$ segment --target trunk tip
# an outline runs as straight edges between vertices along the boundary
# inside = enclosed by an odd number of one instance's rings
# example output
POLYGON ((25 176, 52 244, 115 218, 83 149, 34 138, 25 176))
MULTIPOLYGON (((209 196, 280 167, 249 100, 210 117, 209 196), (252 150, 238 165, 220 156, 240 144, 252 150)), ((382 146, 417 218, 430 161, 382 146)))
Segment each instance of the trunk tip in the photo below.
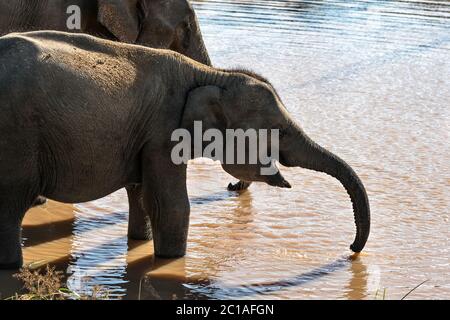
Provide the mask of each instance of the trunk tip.
POLYGON ((364 244, 358 244, 354 243, 350 245, 350 249, 355 253, 359 253, 363 250, 364 246, 364 244))

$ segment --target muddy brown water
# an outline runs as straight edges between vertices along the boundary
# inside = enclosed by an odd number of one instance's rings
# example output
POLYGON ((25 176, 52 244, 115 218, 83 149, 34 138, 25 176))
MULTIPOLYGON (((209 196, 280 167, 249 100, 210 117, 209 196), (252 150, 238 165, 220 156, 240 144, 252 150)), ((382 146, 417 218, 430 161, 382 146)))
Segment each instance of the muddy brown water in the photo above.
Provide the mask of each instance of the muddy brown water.
MULTIPOLYGON (((68 273, 68 287, 79 292, 89 292, 94 285, 101 285, 115 299, 183 299, 243 299, 373 299, 377 298, 398 299, 423 280, 429 280, 409 295, 407 299, 429 299, 450 298, 450 244, 449 240, 450 170, 450 3, 445 1, 291 1, 207 0, 193 2, 199 16, 206 42, 215 65, 223 67, 243 66, 255 70, 271 80, 290 111, 312 138, 348 161, 364 181, 371 202, 372 216, 372 232, 365 251, 355 259, 348 259, 351 253, 348 249, 355 233, 350 200, 339 182, 325 175, 297 168, 281 170, 294 187, 288 191, 257 183, 241 196, 224 190, 229 181, 235 181, 211 161, 197 160, 189 166, 188 187, 192 206, 191 223, 187 257, 175 260, 154 259, 151 242, 127 241, 127 200, 123 190, 98 201, 72 206, 51 202, 40 208, 29 211, 24 222, 24 254, 26 262, 35 264, 53 263, 68 273)), ((8 272, 0 272, 0 291, 3 297, 12 294, 19 285, 8 272)))

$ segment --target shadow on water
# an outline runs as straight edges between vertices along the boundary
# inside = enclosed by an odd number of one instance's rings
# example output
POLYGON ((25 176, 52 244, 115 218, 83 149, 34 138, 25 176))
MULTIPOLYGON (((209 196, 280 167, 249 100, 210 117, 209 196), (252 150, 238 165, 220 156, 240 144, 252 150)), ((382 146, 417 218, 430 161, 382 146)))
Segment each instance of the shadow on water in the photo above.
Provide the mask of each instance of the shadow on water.
MULTIPOLYGON (((123 269, 111 264, 112 277, 105 287, 113 289, 114 293, 110 298, 135 299, 189 299, 240 298, 257 296, 301 286, 347 268, 352 265, 352 260, 348 257, 342 257, 333 262, 292 277, 272 282, 267 282, 231 287, 224 286, 219 282, 206 279, 197 280, 187 277, 185 273, 185 258, 179 259, 162 259, 154 257, 153 252, 134 259, 127 257, 123 269)), ((25 247, 30 247, 72 236, 75 219, 65 219, 60 221, 28 226, 24 226, 23 231, 25 247)), ((116 245, 118 241, 127 243, 127 251, 132 252, 141 248, 151 251, 152 242, 126 240, 121 237, 94 246, 82 253, 85 258, 95 256, 94 261, 89 261, 87 267, 92 268, 96 265, 108 265, 108 262, 116 258, 114 253, 109 255, 102 255, 97 253, 116 245)), ((82 257, 74 255, 70 247, 67 253, 47 262, 59 270, 69 271, 66 275, 68 283, 73 275, 73 267, 83 263, 82 257)), ((0 271, 1 294, 3 298, 13 295, 21 289, 21 283, 13 278, 14 271, 0 271)), ((219 201, 230 194, 230 192, 218 192, 209 196, 193 198, 193 203, 200 204, 211 201, 219 201)), ((86 292, 95 284, 101 284, 101 280, 97 279, 93 285, 86 283, 86 292)), ((99 270, 98 277, 104 277, 105 270, 99 270)), ((96 273, 90 273, 89 277, 96 277, 96 273)), ((116 217, 121 215, 115 212, 116 217)))
POLYGON ((342 270, 351 265, 351 259, 348 257, 342 257, 332 262, 296 276, 272 282, 254 284, 232 288, 226 288, 227 295, 237 298, 240 297, 245 297, 257 294, 266 294, 295 287, 304 285, 312 281, 316 281, 333 273, 342 270))
MULTIPOLYGON (((364 275, 356 271, 353 267, 354 264, 362 265, 363 264, 359 257, 344 256, 332 262, 292 277, 270 282, 265 282, 239 286, 229 287, 219 283, 208 283, 206 286, 205 283, 198 284, 194 283, 187 283, 186 286, 211 298, 224 299, 233 299, 254 298, 261 295, 265 295, 276 292, 280 292, 292 288, 304 286, 312 282, 321 280, 326 277, 330 276, 334 273, 350 268, 352 272, 352 278, 349 282, 353 282, 355 278, 360 278, 364 275)), ((365 296, 360 291, 365 292, 365 287, 358 287, 357 292, 348 294, 350 299, 354 299, 355 294, 361 296, 365 296)))
MULTIPOLYGON (((220 283, 206 279, 197 281, 188 280, 181 278, 174 278, 166 276, 156 276, 148 275, 148 264, 152 258, 150 257, 134 263, 128 266, 128 275, 134 275, 127 284, 128 290, 128 294, 126 298, 133 299, 141 298, 139 299, 231 299, 254 298, 260 295, 264 295, 306 285, 311 282, 318 281, 337 272, 350 269, 352 276, 348 284, 348 288, 352 289, 347 293, 347 299, 361 299, 366 297, 367 285, 367 277, 366 268, 360 257, 344 256, 332 262, 309 271, 292 277, 271 282, 258 283, 247 285, 228 287, 220 283), (136 275, 143 275, 137 282, 136 275), (357 281, 358 287, 354 286, 357 281)), ((156 259, 152 267, 154 271, 159 266, 174 262, 156 259)))
POLYGON ((72 235, 75 217, 63 220, 54 222, 49 222, 45 224, 27 226, 23 228, 22 237, 23 235, 23 246, 28 247, 36 246, 45 243, 51 242, 72 235))

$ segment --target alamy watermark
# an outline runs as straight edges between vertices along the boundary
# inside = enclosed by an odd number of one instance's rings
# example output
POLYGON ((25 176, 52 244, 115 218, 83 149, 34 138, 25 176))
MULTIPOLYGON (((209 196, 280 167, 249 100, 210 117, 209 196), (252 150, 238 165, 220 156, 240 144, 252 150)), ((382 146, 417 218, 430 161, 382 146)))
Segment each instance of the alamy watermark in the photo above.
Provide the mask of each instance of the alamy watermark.
POLYGON ((225 129, 225 138, 222 131, 218 129, 208 129, 203 132, 203 126, 201 121, 194 121, 194 137, 191 136, 191 132, 185 129, 176 129, 172 134, 171 141, 178 142, 173 148, 171 154, 171 158, 174 164, 186 164, 190 159, 202 157, 209 158, 227 165, 240 164, 258 164, 262 165, 260 171, 261 175, 275 175, 278 171, 277 167, 270 164, 275 160, 279 160, 279 129, 248 129, 244 131, 243 129, 225 129), (204 142, 209 143, 204 147, 204 142))
POLYGON ((82 19, 81 11, 80 7, 77 5, 70 5, 69 7, 68 5, 66 12, 69 16, 66 21, 66 26, 68 30, 81 30, 81 17, 82 19))

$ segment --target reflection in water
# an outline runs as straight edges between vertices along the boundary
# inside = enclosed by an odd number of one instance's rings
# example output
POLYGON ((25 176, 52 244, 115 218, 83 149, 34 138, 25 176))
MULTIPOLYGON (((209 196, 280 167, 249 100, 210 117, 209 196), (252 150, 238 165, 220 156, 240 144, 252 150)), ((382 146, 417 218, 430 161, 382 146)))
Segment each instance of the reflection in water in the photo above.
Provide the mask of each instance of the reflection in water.
POLYGON ((378 276, 380 275, 375 272, 369 274, 367 266, 363 263, 363 259, 359 257, 352 260, 350 267, 352 276, 346 287, 345 298, 352 300, 359 300, 367 298, 367 292, 375 292, 378 290, 379 280, 378 276), (370 282, 369 277, 373 278, 374 274, 376 276, 370 289, 369 286, 370 282))
MULTIPOLYGON (((226 191, 227 184, 234 179, 224 173, 216 163, 197 159, 189 167, 188 186, 192 207, 188 254, 184 259, 166 260, 153 258, 152 242, 127 241, 127 201, 123 191, 94 202, 72 206, 52 202, 28 213, 24 225, 24 260, 40 265, 50 261, 68 272, 68 285, 76 291, 88 291, 95 285, 102 285, 113 298, 138 299, 276 298, 281 299, 310 298, 374 299, 376 290, 387 288, 387 299, 399 298, 423 280, 431 279, 407 298, 450 298, 449 190, 450 182, 449 110, 450 92, 450 4, 445 1, 332 1, 194 0, 194 5, 198 13, 207 45, 215 65, 222 67, 246 66, 270 78, 288 108, 311 137, 348 161, 360 175, 368 191, 373 214, 372 233, 365 251, 356 259, 348 260, 346 250, 354 234, 350 201, 338 182, 324 175, 297 168, 283 168, 284 175, 293 186, 291 190, 279 189, 256 183, 241 195, 226 191)), ((0 291, 3 297, 16 292, 18 284, 8 272, 0 272, 0 291)))

